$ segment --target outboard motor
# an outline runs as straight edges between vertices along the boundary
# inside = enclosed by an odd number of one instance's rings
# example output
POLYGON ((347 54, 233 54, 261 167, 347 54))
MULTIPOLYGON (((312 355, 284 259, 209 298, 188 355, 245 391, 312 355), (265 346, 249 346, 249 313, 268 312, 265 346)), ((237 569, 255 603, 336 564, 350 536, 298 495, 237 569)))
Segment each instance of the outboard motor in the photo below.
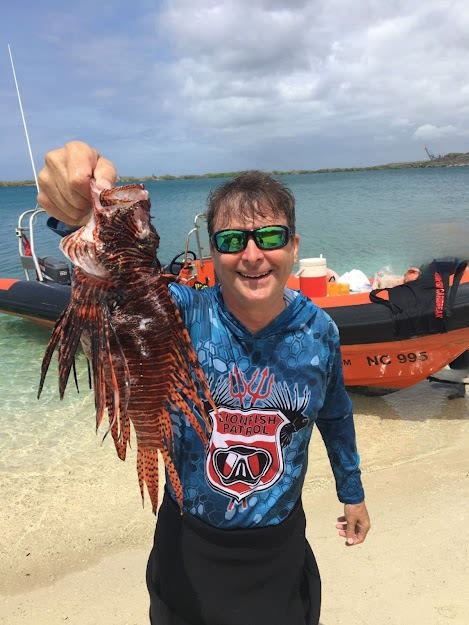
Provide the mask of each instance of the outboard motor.
POLYGON ((51 256, 45 256, 47 257, 38 258, 38 263, 44 278, 45 282, 54 282, 63 285, 71 285, 71 273, 68 264, 64 261, 51 256))

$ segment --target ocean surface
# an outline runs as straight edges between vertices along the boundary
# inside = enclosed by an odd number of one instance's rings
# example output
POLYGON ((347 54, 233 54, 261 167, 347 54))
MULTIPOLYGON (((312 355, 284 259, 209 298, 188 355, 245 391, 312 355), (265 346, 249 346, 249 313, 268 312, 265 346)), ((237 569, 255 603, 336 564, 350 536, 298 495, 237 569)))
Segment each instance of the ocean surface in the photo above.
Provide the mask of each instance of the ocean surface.
MULTIPOLYGON (((295 194, 297 205, 297 229, 301 236, 300 257, 325 255, 329 266, 340 274, 356 267, 369 275, 384 267, 390 267, 397 272, 403 272, 409 264, 421 264, 437 256, 463 254, 469 249, 469 167, 408 169, 281 176, 295 194)), ((195 215, 205 211, 207 194, 224 179, 154 181, 145 183, 151 195, 154 221, 161 238, 159 258, 165 262, 184 249, 186 233, 192 228, 195 215)), ((18 262, 15 229, 19 213, 35 206, 36 187, 0 187, 1 242, 0 251, 0 276, 22 277, 22 271, 18 262)), ((37 246, 39 254, 61 256, 57 249, 58 237, 48 230, 43 219, 43 227, 36 227, 37 246)))
MULTIPOLYGON (((355 268, 370 275, 386 266, 401 274, 411 264, 420 264, 438 256, 451 255, 469 256, 469 167, 454 168, 413 169, 283 176, 297 198, 297 228, 301 236, 300 257, 325 255, 329 266, 340 274, 355 268)), ((36 398, 41 358, 50 332, 21 319, 0 315, 0 476, 17 477, 19 483, 30 472, 41 475, 69 472, 100 446, 100 438, 94 435, 92 398, 88 389, 85 362, 78 362, 80 394, 70 385, 62 402, 58 397, 55 372, 52 366, 41 400, 36 398)), ((151 193, 154 222, 160 234, 160 260, 167 261, 184 250, 186 233, 192 228, 195 214, 205 211, 208 191, 220 183, 220 178, 150 182, 146 185, 151 193)), ((35 206, 35 187, 0 188, 1 243, 0 248, 0 276, 5 277, 23 277, 18 260, 15 230, 19 213, 35 206)), ((57 236, 46 228, 45 219, 39 218, 36 230, 36 249, 40 255, 60 256, 57 236)), ((424 390, 419 401, 432 403, 431 395, 424 390)), ((399 399, 390 399, 399 417, 399 399)), ((113 454, 111 440, 105 442, 109 456, 113 454)))

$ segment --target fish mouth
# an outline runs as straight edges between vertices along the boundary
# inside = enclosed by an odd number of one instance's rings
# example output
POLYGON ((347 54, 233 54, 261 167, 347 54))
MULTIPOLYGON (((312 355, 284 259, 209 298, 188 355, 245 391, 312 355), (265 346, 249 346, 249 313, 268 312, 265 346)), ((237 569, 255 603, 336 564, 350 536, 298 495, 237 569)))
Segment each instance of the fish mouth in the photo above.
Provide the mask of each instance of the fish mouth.
POLYGON ((237 272, 239 276, 240 276, 244 279, 253 280, 258 280, 266 277, 272 274, 272 270, 268 270, 268 271, 256 274, 247 274, 239 271, 237 272))

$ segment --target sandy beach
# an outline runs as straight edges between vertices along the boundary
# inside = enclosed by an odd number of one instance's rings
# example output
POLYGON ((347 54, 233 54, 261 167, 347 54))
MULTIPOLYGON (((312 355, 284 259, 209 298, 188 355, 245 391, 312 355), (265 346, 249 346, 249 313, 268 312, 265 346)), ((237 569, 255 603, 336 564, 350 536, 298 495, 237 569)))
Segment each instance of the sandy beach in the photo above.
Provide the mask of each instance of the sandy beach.
MULTIPOLYGON (((366 543, 349 549, 336 534, 335 519, 341 513, 324 448, 316 431, 311 444, 310 461, 303 501, 308 517, 308 536, 318 559, 323 581, 322 625, 467 625, 469 610, 469 561, 467 531, 469 524, 469 398, 448 399, 448 388, 431 386, 427 382, 381 399, 352 395, 368 506, 373 526, 366 543)), ((145 567, 154 529, 154 519, 148 505, 142 511, 132 456, 127 463, 116 461, 110 440, 80 458, 81 470, 44 473, 33 465, 29 473, 10 471, 2 475, 0 497, 2 501, 0 547, 0 623, 7 625, 146 625, 148 608, 145 584, 145 567)))

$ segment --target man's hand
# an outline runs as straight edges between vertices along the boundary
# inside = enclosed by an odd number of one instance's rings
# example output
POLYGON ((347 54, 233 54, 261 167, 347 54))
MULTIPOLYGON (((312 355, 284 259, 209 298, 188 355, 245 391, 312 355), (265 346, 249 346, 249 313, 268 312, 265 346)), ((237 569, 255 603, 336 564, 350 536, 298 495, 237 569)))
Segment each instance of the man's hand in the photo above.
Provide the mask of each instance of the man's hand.
POLYGON ((336 527, 340 536, 346 538, 346 546, 352 546, 364 542, 371 525, 365 502, 357 504, 344 504, 344 516, 338 517, 336 527))
POLYGON ((39 190, 38 203, 52 216, 69 225, 80 225, 86 223, 89 216, 91 204, 90 191, 90 178, 95 178, 97 186, 101 189, 110 188, 116 181, 116 171, 112 162, 102 157, 94 148, 83 142, 73 141, 58 149, 48 152, 45 157, 45 165, 38 175, 39 190))

